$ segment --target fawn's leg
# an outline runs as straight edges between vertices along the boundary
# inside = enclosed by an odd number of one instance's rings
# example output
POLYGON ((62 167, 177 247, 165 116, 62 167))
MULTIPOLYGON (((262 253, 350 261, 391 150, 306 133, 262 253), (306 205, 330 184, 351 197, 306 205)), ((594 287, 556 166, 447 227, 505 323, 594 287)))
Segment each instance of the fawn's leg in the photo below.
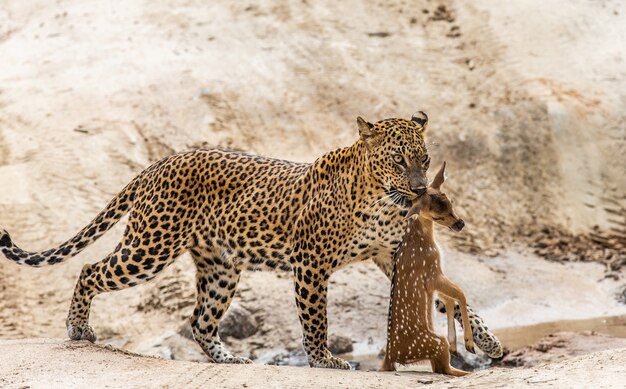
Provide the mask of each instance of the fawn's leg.
POLYGON ((463 324, 465 346, 468 351, 475 353, 471 325, 467 309, 467 305, 465 296, 462 290, 445 276, 440 276, 436 281, 436 290, 445 295, 458 301, 460 306, 463 324))
MULTIPOLYGON (((471 331, 473 335, 473 339, 476 344, 492 358, 500 358, 502 355, 502 348, 501 344, 495 335, 487 329, 483 319, 478 314, 474 312, 470 306, 467 306, 468 315, 470 318, 471 331)), ((378 258, 373 258, 374 262, 391 281, 392 262, 388 260, 382 260, 378 258)), ((455 308, 453 311, 455 320, 458 321, 462 326, 462 317, 458 304, 455 304, 455 308)), ((439 299, 435 299, 436 310, 442 313, 446 313, 445 306, 439 299)))
POLYGON ((394 371, 396 370, 395 365, 391 360, 388 355, 388 352, 387 352, 384 359, 380 369, 379 371, 394 371))
MULTIPOLYGON (((434 303, 434 291, 429 288, 427 300, 427 328, 418 336, 424 343, 415 357, 419 358, 425 356, 430 359, 432 369, 434 373, 446 374, 456 376, 461 376, 468 373, 454 368, 450 364, 450 346, 446 339, 436 334, 433 322, 432 310, 434 303)), ((453 305, 455 303, 448 296, 439 296, 444 301, 451 301, 453 305)), ((454 343, 456 346, 456 337, 454 343)))
MULTIPOLYGON (((472 308, 468 303, 467 308, 468 314, 472 328, 473 338, 475 345, 493 359, 501 358, 503 354, 503 350, 500 340, 489 329, 482 318, 472 310, 472 308)), ((459 305, 455 303, 453 312, 455 320, 460 324, 462 329, 462 317, 460 307, 459 305)), ((446 307, 440 299, 435 299, 435 309, 442 314, 446 314, 446 307)))
POLYGON ((446 339, 437 335, 433 332, 424 335, 428 347, 427 349, 430 354, 431 352, 430 360, 432 369, 434 373, 445 374, 456 376, 462 376, 468 374, 467 372, 453 368, 450 364, 450 355, 448 343, 446 339))
POLYGON ((434 291, 432 290, 427 290, 427 299, 426 303, 427 311, 427 315, 426 319, 427 323, 427 327, 431 332, 435 333, 434 325, 433 321, 434 321, 433 311, 434 301, 434 291))
POLYGON ((447 363, 443 359, 439 360, 431 360, 431 365, 434 373, 445 374, 454 376, 459 377, 469 374, 469 372, 454 368, 450 365, 449 360, 449 353, 448 356, 447 363))
POLYGON ((448 339, 450 347, 450 352, 455 354, 457 353, 456 344, 457 341, 455 324, 454 321, 454 311, 455 305, 454 300, 446 296, 439 296, 439 297, 445 307, 447 319, 448 331, 448 339))

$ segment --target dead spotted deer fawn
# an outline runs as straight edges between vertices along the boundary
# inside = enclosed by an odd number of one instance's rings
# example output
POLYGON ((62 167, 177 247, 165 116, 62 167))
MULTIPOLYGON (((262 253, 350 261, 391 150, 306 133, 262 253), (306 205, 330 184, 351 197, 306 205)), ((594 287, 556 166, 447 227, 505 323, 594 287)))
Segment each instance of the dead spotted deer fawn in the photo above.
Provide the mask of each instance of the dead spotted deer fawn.
POLYGON ((457 232, 464 228, 464 222, 455 215, 451 202, 439 188, 444 183, 445 161, 425 194, 416 199, 407 215, 409 219, 408 227, 394 262, 388 326, 388 335, 386 352, 381 371, 395 371, 395 363, 408 364, 427 359, 431 361, 433 372, 461 376, 468 373, 450 366, 450 350, 447 339, 435 333, 432 321, 432 313, 435 291, 447 307, 450 342, 456 342, 453 316, 455 299, 459 303, 463 323, 465 346, 468 351, 474 352, 474 345, 464 292, 442 273, 439 252, 433 236, 433 222, 446 226, 457 232))

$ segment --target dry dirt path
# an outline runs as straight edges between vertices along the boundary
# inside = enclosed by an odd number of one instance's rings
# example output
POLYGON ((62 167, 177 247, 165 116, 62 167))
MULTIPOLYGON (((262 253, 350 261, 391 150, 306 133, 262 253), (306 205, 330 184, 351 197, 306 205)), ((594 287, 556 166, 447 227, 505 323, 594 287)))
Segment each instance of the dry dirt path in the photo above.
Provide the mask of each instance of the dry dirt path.
POLYGON ((109 347, 104 347, 83 342, 74 343, 52 339, 0 341, 0 386, 7 388, 49 388, 108 387, 142 388, 149 387, 172 388, 176 387, 193 388, 210 387, 233 388, 403 388, 424 386, 429 388, 452 387, 487 387, 504 386, 508 388, 527 387, 531 384, 541 387, 548 386, 562 388, 575 387, 622 388, 626 371, 626 349, 604 351, 555 363, 536 366, 530 369, 491 369, 457 379, 425 372, 404 371, 397 373, 364 372, 256 365, 237 366, 175 361, 170 361, 133 354, 109 347))

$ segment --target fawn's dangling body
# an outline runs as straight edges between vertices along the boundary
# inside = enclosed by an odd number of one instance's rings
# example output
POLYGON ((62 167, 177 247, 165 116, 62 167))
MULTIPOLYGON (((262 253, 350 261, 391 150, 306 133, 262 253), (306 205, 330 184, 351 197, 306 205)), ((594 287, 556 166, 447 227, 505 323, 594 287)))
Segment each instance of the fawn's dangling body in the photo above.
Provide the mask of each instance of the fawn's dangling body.
POLYGON ((447 339, 435 333, 432 321, 432 310, 434 303, 434 293, 438 292, 443 297, 448 313, 454 310, 454 299, 459 303, 463 322, 465 345, 468 351, 475 352, 465 297, 461 289, 449 280, 441 271, 440 254, 433 236, 433 220, 458 232, 463 228, 464 222, 455 215, 450 200, 438 190, 444 179, 445 162, 427 192, 415 201, 407 216, 410 217, 407 230, 395 258, 392 281, 388 328, 387 349, 381 370, 388 371, 395 370, 394 363, 411 364, 428 358, 431 362, 433 372, 461 376, 468 373, 450 366, 450 350, 447 339))

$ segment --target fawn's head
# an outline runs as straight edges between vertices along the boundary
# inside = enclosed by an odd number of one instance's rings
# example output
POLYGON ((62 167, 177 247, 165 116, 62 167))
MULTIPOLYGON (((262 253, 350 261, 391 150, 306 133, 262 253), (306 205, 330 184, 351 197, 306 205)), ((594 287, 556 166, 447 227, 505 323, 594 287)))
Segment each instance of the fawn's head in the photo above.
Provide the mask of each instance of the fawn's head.
POLYGON ((407 214, 407 218, 419 215, 424 218, 435 222, 444 226, 448 227, 457 233, 462 230, 465 224, 463 220, 456 216, 450 199, 439 189, 445 180, 445 171, 446 163, 444 162, 430 185, 425 193, 413 201, 412 206, 407 214))

